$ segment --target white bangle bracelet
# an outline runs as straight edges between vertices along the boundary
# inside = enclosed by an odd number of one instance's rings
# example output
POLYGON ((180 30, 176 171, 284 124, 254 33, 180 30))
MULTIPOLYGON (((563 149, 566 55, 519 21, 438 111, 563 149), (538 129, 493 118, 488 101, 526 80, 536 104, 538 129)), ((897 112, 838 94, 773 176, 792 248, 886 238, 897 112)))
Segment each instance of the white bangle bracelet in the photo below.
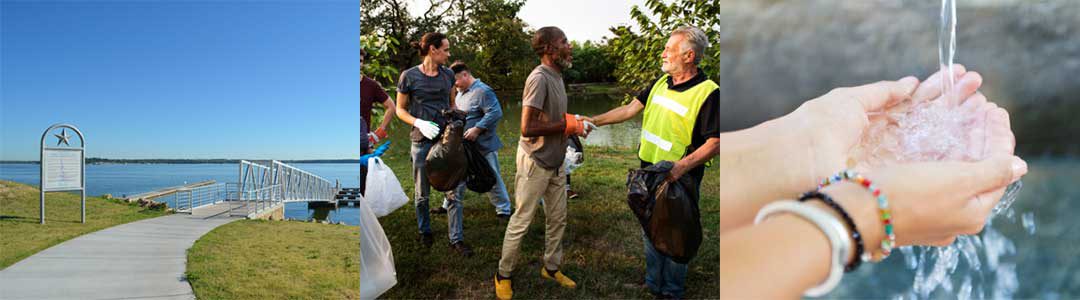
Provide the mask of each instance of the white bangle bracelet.
POLYGON ((804 292, 804 296, 817 297, 827 294, 837 286, 843 276, 846 257, 851 245, 847 228, 836 218, 823 210, 791 200, 784 200, 771 203, 762 208, 758 213, 754 221, 756 225, 772 215, 781 212, 792 213, 816 225, 828 238, 831 246, 832 256, 830 272, 824 282, 804 292))

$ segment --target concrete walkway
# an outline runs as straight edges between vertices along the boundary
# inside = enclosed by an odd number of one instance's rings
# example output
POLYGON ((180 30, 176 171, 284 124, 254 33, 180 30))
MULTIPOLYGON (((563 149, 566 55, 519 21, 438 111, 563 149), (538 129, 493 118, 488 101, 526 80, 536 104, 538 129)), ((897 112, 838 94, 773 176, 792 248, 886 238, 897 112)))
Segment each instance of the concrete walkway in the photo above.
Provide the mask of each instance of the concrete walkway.
POLYGON ((194 214, 176 214, 119 225, 69 240, 40 252, 0 271, 0 299, 195 299, 191 285, 182 277, 186 267, 186 251, 201 236, 216 227, 238 219, 227 217, 227 205, 219 204, 194 210, 194 214))

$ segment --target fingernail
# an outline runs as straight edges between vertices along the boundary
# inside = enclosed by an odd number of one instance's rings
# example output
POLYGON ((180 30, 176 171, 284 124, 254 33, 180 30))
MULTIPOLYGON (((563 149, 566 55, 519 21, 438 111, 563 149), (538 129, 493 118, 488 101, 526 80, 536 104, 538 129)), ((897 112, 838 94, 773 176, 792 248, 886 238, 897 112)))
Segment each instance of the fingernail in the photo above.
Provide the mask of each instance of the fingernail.
POLYGON ((1011 167, 1013 175, 1013 181, 1015 181, 1027 173, 1028 169, 1026 162, 1020 158, 1014 155, 1011 167))

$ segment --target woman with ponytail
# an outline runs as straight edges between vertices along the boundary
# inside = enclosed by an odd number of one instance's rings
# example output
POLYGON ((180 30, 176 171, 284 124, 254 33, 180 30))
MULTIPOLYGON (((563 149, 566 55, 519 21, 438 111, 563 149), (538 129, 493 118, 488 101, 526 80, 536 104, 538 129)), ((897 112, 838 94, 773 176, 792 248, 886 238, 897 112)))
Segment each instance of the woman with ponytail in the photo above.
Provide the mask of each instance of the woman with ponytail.
MULTIPOLYGON (((448 122, 441 112, 454 106, 453 86, 455 81, 453 73, 449 68, 445 67, 451 55, 449 51, 450 42, 444 34, 436 32, 430 32, 423 35, 419 41, 410 44, 419 51, 422 60, 421 64, 401 72, 397 88, 397 117, 414 128, 410 132, 412 169, 415 183, 414 195, 420 240, 426 248, 433 244, 430 222, 429 201, 431 188, 427 179, 426 158, 442 127, 448 122)), ((446 194, 448 203, 448 231, 450 247, 462 255, 468 257, 472 255, 472 250, 463 240, 463 208, 460 197, 451 191, 446 194)))

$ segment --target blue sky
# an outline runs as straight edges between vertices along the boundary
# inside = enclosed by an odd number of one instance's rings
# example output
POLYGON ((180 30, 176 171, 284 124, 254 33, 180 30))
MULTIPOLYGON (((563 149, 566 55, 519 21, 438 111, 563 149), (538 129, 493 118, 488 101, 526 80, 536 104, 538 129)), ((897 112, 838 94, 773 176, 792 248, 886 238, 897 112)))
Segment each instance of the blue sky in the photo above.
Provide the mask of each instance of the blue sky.
POLYGON ((75 123, 87 136, 87 155, 91 157, 124 158, 217 158, 306 159, 355 157, 358 144, 358 97, 359 1, 67 1, 0 1, 0 155, 0 160, 37 160, 40 133, 53 123, 75 123))

